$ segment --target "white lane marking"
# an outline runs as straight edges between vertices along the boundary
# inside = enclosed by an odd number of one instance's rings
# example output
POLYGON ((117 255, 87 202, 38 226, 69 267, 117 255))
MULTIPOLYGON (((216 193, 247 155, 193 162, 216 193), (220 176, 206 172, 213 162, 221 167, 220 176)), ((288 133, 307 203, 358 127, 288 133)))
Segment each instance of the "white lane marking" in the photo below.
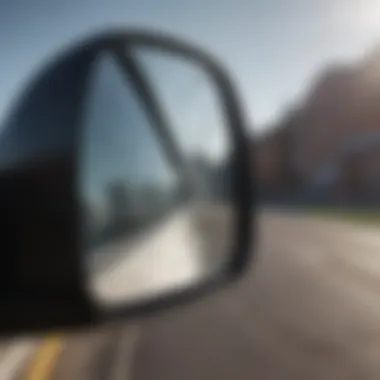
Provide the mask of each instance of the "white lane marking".
POLYGON ((21 342, 14 343, 8 346, 5 350, 5 352, 2 356, 0 363, 0 379, 5 380, 10 380, 14 378, 21 368, 22 365, 24 365, 27 359, 37 347, 37 343, 34 341, 26 341, 21 343, 21 342))

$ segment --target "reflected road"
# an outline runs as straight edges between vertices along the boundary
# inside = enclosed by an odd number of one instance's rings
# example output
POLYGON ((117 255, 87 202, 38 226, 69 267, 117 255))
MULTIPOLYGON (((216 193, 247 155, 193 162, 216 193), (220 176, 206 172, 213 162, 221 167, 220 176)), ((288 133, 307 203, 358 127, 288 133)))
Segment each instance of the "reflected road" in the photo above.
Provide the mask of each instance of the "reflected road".
POLYGON ((110 264, 96 269, 95 275, 91 275, 91 291, 102 305, 126 305, 142 299, 156 296, 175 289, 184 288, 200 281, 207 276, 209 269, 205 267, 202 257, 202 244, 187 211, 182 211, 164 218, 156 225, 147 232, 141 234, 138 238, 121 241, 109 248, 102 248, 99 252, 95 252, 95 256, 113 256, 115 260, 110 264))

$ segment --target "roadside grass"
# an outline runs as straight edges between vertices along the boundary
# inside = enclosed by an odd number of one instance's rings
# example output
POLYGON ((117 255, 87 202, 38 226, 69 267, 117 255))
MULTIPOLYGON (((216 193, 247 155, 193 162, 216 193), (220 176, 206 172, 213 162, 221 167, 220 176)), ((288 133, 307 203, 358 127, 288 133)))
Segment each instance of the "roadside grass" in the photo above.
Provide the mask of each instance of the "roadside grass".
POLYGON ((316 216, 326 218, 338 220, 358 224, 364 224, 374 226, 380 226, 380 209, 369 210, 369 209, 362 210, 358 209, 326 207, 321 208, 312 208, 311 213, 316 216))

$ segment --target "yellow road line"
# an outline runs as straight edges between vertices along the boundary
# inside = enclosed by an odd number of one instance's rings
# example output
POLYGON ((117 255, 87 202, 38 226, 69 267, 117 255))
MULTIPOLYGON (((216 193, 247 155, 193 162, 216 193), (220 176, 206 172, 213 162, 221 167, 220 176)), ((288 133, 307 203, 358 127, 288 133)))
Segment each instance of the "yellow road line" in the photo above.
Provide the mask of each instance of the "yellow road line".
POLYGON ((47 380, 50 378, 63 346, 62 338, 59 336, 48 336, 40 345, 37 350, 33 356, 29 366, 28 366, 25 378, 25 380, 47 380))

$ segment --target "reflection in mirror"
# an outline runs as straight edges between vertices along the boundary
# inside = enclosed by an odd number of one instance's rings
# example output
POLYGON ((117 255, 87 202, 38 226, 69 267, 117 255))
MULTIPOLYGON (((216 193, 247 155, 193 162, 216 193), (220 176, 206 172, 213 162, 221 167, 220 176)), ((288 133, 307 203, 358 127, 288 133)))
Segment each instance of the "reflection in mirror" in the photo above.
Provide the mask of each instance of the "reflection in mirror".
POLYGON ((142 66, 169 120, 167 133, 172 136, 182 157, 180 165, 172 165, 154 119, 138 94, 128 74, 116 58, 108 53, 98 58, 91 77, 85 104, 80 162, 79 193, 83 208, 83 240, 84 264, 87 272, 91 296, 102 306, 123 306, 191 287, 220 274, 231 253, 232 232, 231 177, 230 147, 225 123, 221 115, 222 109, 210 78, 199 67, 173 56, 149 52, 149 54, 137 54, 137 60, 142 66))
POLYGON ((170 55, 153 49, 138 47, 133 50, 134 55, 146 74, 160 102, 169 121, 170 130, 184 158, 185 164, 184 172, 190 183, 192 195, 192 217, 202 234, 202 242, 206 247, 203 255, 208 267, 220 270, 232 254, 234 212, 232 198, 232 156, 233 146, 228 123, 225 117, 221 96, 214 81, 206 70, 195 63, 174 55, 170 55))

